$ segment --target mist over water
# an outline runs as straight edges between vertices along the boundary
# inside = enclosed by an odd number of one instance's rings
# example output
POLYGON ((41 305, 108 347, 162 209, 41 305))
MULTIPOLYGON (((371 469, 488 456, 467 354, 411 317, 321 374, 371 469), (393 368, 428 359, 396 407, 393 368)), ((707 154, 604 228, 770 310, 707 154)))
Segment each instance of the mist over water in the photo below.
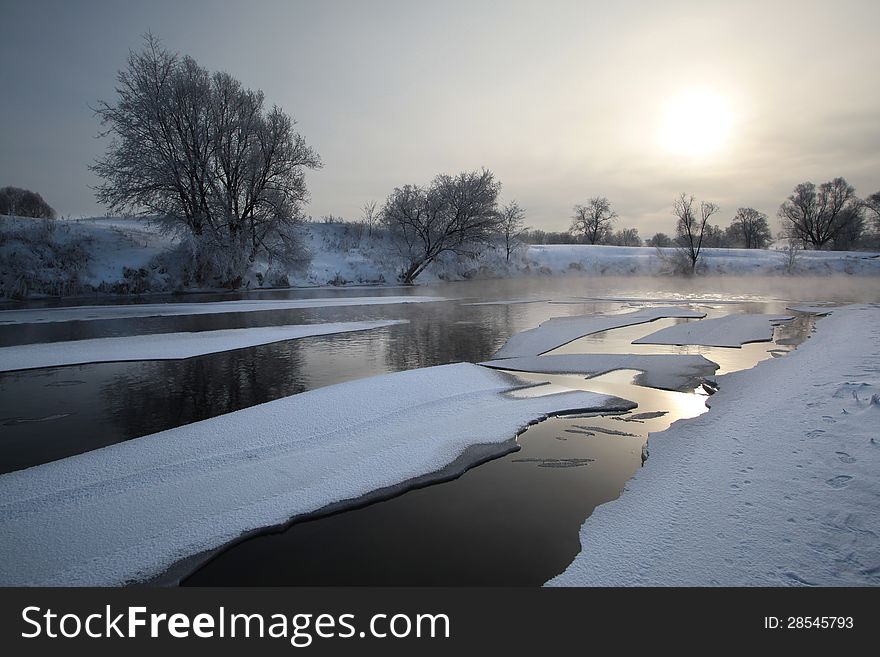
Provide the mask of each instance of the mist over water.
POLYGON ((463 293, 480 298, 511 299, 522 297, 547 295, 549 299, 561 294, 582 297, 632 297, 646 300, 703 299, 707 298, 734 301, 758 300, 807 301, 825 301, 839 303, 857 303, 880 302, 880 289, 875 278, 834 274, 823 276, 732 276, 715 275, 687 277, 675 276, 591 276, 539 277, 465 281, 417 288, 427 295, 461 289, 463 293))

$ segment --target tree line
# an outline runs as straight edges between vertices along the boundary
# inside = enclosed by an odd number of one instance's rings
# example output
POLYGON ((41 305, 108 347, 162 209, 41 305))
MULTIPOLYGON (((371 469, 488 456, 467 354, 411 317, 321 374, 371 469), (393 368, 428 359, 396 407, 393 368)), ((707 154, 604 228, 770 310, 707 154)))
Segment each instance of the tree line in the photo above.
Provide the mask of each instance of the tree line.
MULTIPOLYGON (((777 214, 784 227, 779 237, 799 241, 804 248, 846 250, 867 246, 876 246, 880 232, 880 192, 876 192, 863 199, 856 196, 854 187, 841 177, 818 185, 806 181, 796 186, 793 193, 781 204, 777 214)), ((739 207, 726 228, 710 223, 709 219, 721 211, 715 203, 701 202, 697 207, 692 196, 682 194, 673 201, 672 212, 676 222, 672 236, 661 231, 644 241, 644 245, 656 247, 686 246, 693 242, 707 248, 735 248, 758 249, 766 248, 774 241, 767 214, 751 207, 739 207)), ((542 243, 641 246, 637 228, 612 229, 619 216, 606 197, 593 197, 585 204, 574 205, 569 230, 564 232, 530 231, 526 237, 532 243, 542 243)))
MULTIPOLYGON (((126 68, 118 72, 115 102, 100 101, 95 111, 112 143, 90 168, 104 181, 96 189, 97 198, 112 211, 149 217, 180 236, 191 253, 195 279, 237 286, 248 266, 258 257, 295 264, 305 258, 302 242, 295 228, 304 218, 303 207, 308 198, 304 171, 321 167, 321 158, 294 129, 295 122, 278 106, 267 107, 262 91, 248 89, 226 72, 210 72, 191 58, 166 49, 149 33, 142 51, 129 53, 126 68)), ((615 228, 619 217, 608 198, 599 195, 573 207, 569 231, 557 233, 526 229, 524 209, 515 201, 500 202, 501 184, 489 169, 438 175, 426 184, 410 183, 394 188, 382 204, 372 201, 364 206, 364 220, 370 231, 382 225, 399 249, 404 261, 399 280, 409 285, 440 255, 474 256, 489 244, 502 247, 507 258, 523 243, 568 243, 643 246, 636 227, 615 228)), ((812 248, 851 248, 859 244, 872 218, 875 232, 880 231, 880 191, 862 200, 842 177, 819 185, 800 183, 777 211, 788 237, 812 248)), ((718 205, 683 193, 673 202, 674 234, 656 233, 644 245, 676 248, 693 272, 705 247, 765 248, 773 241, 767 215, 752 207, 739 208, 725 229, 709 222, 719 211, 718 205)), ((15 188, 0 189, 0 212, 54 216, 54 212, 38 194, 15 188)))

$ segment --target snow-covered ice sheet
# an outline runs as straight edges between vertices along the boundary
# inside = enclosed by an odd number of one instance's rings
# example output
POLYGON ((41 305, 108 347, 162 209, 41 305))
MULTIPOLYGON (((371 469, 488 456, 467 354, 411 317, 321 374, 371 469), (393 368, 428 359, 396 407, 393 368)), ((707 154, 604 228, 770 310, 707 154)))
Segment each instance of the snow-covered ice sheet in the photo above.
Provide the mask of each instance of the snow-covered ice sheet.
POLYGON ((498 300, 493 301, 473 302, 461 304, 465 306, 481 306, 504 305, 512 305, 546 302, 551 300, 547 298, 522 298, 520 299, 498 300))
POLYGON ((504 359, 485 362, 480 365, 506 370, 555 374, 581 374, 592 377, 618 370, 637 370, 643 373, 635 379, 639 385, 670 390, 680 390, 688 386, 693 389, 695 380, 701 377, 710 376, 718 369, 718 365, 700 355, 654 354, 566 354, 504 359))
POLYGON ((834 311, 835 307, 822 304, 808 304, 804 305, 789 306, 785 309, 796 312, 808 314, 813 314, 821 316, 828 315, 834 311))
POLYGON ((629 409, 632 403, 595 393, 574 392, 530 398, 514 398, 505 393, 518 386, 513 378, 487 368, 461 363, 389 374, 322 388, 46 464, 0 476, 0 585, 112 585, 155 577, 185 557, 214 549, 250 530, 282 523, 290 518, 441 470, 474 445, 502 445, 527 425, 549 414, 579 409, 629 409))
POLYGON ((442 297, 413 296, 372 296, 319 298, 280 300, 241 300, 216 302, 140 304, 82 306, 12 310, 0 311, 0 325, 99 320, 128 318, 270 311, 330 307, 438 302, 448 300, 442 297))
POLYGON ((602 585, 880 585, 880 514, 878 510, 880 483, 880 404, 880 307, 859 306, 840 309, 818 322, 815 335, 787 357, 765 361, 754 368, 720 377, 720 391, 711 398, 711 411, 694 419, 675 423, 668 431, 650 437, 651 456, 618 500, 597 508, 581 528, 582 551, 568 569, 548 584, 585 586, 602 585))
POLYGON ((544 322, 537 327, 514 335, 508 341, 494 356, 495 359, 530 356, 537 356, 581 337, 606 330, 644 323, 663 318, 705 318, 705 313, 677 307, 656 307, 642 309, 630 313, 610 315, 585 315, 553 318, 544 322))
POLYGON ((722 317, 677 325, 665 328, 642 338, 634 340, 633 344, 695 345, 723 347, 740 347, 744 344, 753 342, 768 341, 772 339, 774 325, 792 319, 792 315, 746 314, 731 314, 722 317))
POLYGON ((100 362, 154 360, 175 360, 300 338, 380 328, 407 322, 407 320, 367 321, 275 326, 195 332, 153 334, 22 345, 0 348, 0 372, 100 362))

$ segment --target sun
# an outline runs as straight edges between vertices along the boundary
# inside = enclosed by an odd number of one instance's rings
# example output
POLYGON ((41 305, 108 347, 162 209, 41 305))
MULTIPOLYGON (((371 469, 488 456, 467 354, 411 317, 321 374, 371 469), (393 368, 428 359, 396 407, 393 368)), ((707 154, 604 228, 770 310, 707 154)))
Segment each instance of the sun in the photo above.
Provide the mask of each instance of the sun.
POLYGON ((688 156, 701 156, 719 152, 728 144, 733 116, 729 103, 720 95, 714 91, 700 89, 686 92, 671 98, 664 108, 661 124, 660 137, 662 145, 667 152, 688 156))

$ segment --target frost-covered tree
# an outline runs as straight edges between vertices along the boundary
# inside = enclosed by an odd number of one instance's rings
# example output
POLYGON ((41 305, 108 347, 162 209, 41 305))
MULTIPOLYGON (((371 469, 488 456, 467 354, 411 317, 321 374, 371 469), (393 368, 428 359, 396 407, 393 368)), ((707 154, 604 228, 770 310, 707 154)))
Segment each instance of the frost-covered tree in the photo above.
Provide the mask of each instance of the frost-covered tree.
POLYGON ((528 229, 525 225, 525 211, 520 207, 516 201, 511 201, 503 206, 500 211, 500 217, 501 221, 500 228, 504 244, 506 256, 506 260, 509 264, 511 253, 523 243, 523 237, 528 229))
POLYGON ((211 73, 190 57, 165 50, 152 35, 146 35, 144 50, 130 53, 126 68, 118 73, 115 102, 99 102, 96 112, 112 141, 106 153, 91 167, 104 181, 97 189, 97 198, 112 211, 159 217, 166 227, 185 234, 193 244, 200 277, 218 276, 228 284, 236 285, 248 263, 259 254, 294 260, 303 256, 300 245, 290 228, 302 218, 302 204, 307 198, 304 170, 320 167, 320 158, 293 129, 294 121, 278 107, 265 108, 263 92, 244 88, 238 80, 223 72, 211 73))
POLYGON ((613 223, 618 215, 612 208, 609 200, 605 197, 591 197, 586 205, 574 205, 570 232, 574 235, 581 236, 584 242, 590 244, 598 244, 603 242, 609 237, 613 223))
POLYGON ((694 197, 682 193, 673 203, 673 212, 677 218, 676 230, 678 249, 681 258, 686 264, 688 273, 693 274, 696 270, 704 244, 709 218, 720 210, 718 206, 711 202, 701 201, 699 211, 694 207, 695 201, 694 197))
POLYGON ((776 247, 782 255, 783 261, 783 266, 787 274, 792 274, 796 273, 799 265, 801 253, 803 249, 803 241, 798 237, 793 235, 787 230, 782 230, 778 236, 778 241, 782 244, 782 248, 776 247))
POLYGON ((412 284, 421 272, 440 255, 448 252, 460 255, 475 255, 480 246, 490 243, 498 235, 501 224, 501 216, 496 207, 501 184, 494 179, 492 172, 485 169, 479 172, 464 172, 457 175, 438 175, 428 186, 406 185, 395 189, 387 198, 381 212, 381 218, 408 263, 399 277, 404 284, 412 284))
POLYGON ((844 178, 838 177, 817 187, 811 182, 805 182, 796 186, 794 191, 780 207, 778 214, 789 234, 818 249, 824 248, 830 244, 855 216, 853 210, 862 203, 855 195, 855 190, 844 178))
POLYGON ((749 207, 738 209, 726 232, 729 240, 734 245, 749 249, 765 249, 773 239, 766 214, 755 209, 749 207))
POLYGON ((373 229, 379 218, 379 214, 378 201, 372 200, 363 205, 361 209, 363 223, 368 227, 368 235, 372 236, 373 229))
POLYGON ((40 194, 29 190, 11 186, 0 188, 0 215, 13 215, 21 217, 46 218, 52 219, 56 218, 56 211, 43 199, 40 194))

